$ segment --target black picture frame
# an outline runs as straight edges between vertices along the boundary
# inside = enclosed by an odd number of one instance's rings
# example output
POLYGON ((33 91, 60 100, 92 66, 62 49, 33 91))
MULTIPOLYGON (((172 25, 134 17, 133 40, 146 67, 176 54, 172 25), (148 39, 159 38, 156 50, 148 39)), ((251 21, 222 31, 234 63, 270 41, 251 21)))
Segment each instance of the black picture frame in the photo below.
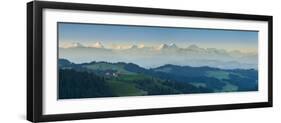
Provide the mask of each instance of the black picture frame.
POLYGON ((164 9, 148 8, 132 7, 118 6, 100 5, 86 4, 74 3, 52 2, 38 1, 35 1, 27 3, 27 120, 34 122, 59 121, 69 120, 90 119, 96 118, 119 117, 127 116, 148 115, 160 114, 179 113, 190 112, 209 111, 218 110, 241 109, 250 108, 269 107, 273 107, 272 74, 273 63, 272 61, 273 57, 272 53, 273 39, 272 40, 273 34, 273 16, 257 15, 239 14, 210 12, 194 11, 178 10, 164 9), (42 52, 42 34, 42 19, 43 15, 42 10, 45 8, 56 9, 79 10, 109 12, 128 13, 158 15, 181 16, 211 18, 233 19, 246 20, 264 21, 268 22, 268 101, 264 102, 252 103, 230 104, 218 105, 179 107, 148 109, 129 110, 100 112, 82 113, 59 114, 55 115, 45 115, 42 113, 43 109, 43 97, 42 90, 43 86, 42 81, 42 71, 43 73, 42 60, 43 55, 42 52))

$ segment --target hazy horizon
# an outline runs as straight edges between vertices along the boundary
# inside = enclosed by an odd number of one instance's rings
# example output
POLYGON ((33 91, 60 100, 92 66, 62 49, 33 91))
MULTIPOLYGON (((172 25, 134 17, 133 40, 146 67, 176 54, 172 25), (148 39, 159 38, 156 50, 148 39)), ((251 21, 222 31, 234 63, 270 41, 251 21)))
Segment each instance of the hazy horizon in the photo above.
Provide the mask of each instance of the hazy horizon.
POLYGON ((248 31, 208 29, 180 28, 174 28, 137 26, 119 25, 93 24, 60 23, 58 24, 59 58, 65 58, 77 63, 80 63, 94 61, 119 62, 134 63, 146 68, 151 68, 167 64, 171 64, 183 66, 206 66, 222 68, 252 68, 257 69, 258 59, 258 32, 254 31, 248 31))

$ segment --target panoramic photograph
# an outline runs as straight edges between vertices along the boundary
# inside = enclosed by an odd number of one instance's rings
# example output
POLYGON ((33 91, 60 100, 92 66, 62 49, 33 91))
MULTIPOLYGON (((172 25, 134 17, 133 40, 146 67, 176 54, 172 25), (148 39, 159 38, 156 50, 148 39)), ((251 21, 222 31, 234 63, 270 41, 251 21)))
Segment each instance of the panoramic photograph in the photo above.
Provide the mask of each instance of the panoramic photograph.
POLYGON ((57 32, 58 36, 58 99, 71 99, 94 98, 117 97, 142 96, 163 95, 194 94, 242 92, 258 91, 258 31, 240 30, 209 29, 205 28, 170 27, 148 26, 101 24, 58 22, 57 32))

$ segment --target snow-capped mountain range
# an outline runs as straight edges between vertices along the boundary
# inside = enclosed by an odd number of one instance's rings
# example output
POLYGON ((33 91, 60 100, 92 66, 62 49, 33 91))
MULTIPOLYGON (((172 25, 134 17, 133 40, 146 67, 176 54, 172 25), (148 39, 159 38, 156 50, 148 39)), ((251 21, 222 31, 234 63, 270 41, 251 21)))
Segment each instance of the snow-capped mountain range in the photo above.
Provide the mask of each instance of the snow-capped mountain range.
POLYGON ((224 49, 210 48, 203 48, 196 45, 190 45, 186 47, 180 47, 174 43, 168 44, 161 44, 157 46, 146 46, 142 44, 138 45, 125 46, 119 45, 109 46, 105 46, 100 42, 96 42, 92 44, 68 43, 60 43, 59 48, 59 58, 64 58, 68 59, 77 63, 92 61, 97 61, 120 62, 131 62, 139 65, 143 67, 150 68, 168 64, 196 66, 207 66, 227 69, 244 68, 252 68, 257 69, 258 57, 257 53, 248 53, 242 52, 238 50, 233 51, 229 51, 224 49))
POLYGON ((85 47, 90 48, 104 48, 104 47, 101 42, 97 42, 92 44, 84 45, 80 43, 76 42, 72 43, 61 43, 59 46, 59 48, 87 48, 85 47))
POLYGON ((100 43, 102 42, 97 42, 93 44, 91 44, 87 47, 94 48, 104 48, 104 46, 100 43))
POLYGON ((136 45, 135 44, 130 46, 115 45, 112 47, 105 47, 101 42, 97 42, 90 44, 85 45, 80 43, 74 42, 76 43, 61 43, 59 46, 59 48, 63 49, 72 48, 95 48, 99 49, 116 50, 124 50, 137 49, 156 50, 166 50, 171 49, 169 50, 174 50, 185 51, 183 50, 189 51, 205 53, 212 53, 216 54, 217 53, 226 54, 230 54, 238 56, 240 56, 244 54, 251 55, 256 55, 258 54, 253 52, 245 53, 244 53, 238 50, 228 51, 224 49, 210 48, 202 48, 196 45, 190 45, 187 47, 179 47, 175 44, 174 43, 168 44, 161 44, 157 46, 145 46, 144 44, 136 45))
POLYGON ((140 48, 146 48, 144 47, 149 48, 147 47, 152 48, 154 48, 160 50, 160 49, 173 48, 179 48, 175 45, 177 44, 172 43, 168 45, 166 44, 162 44, 158 46, 153 47, 149 46, 146 46, 142 44, 138 45, 125 46, 119 45, 114 45, 114 47, 106 47, 108 48, 104 47, 104 46, 101 42, 97 42, 90 44, 85 45, 80 43, 75 42, 73 43, 62 43, 58 46, 61 48, 97 48, 114 49, 123 50, 127 49, 140 48))

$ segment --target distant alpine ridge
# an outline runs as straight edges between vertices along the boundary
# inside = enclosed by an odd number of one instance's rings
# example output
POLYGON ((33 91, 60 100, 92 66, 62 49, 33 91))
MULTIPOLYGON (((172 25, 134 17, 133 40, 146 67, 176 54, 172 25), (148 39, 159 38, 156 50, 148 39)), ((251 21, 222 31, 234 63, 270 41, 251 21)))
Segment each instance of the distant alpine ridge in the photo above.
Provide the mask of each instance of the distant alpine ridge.
POLYGON ((207 93, 230 92, 253 91, 258 91, 258 71, 254 69, 223 69, 205 66, 199 67, 183 66, 168 64, 153 68, 143 68, 136 64, 132 63, 119 62, 113 63, 101 61, 100 62, 94 61, 86 63, 82 63, 76 64, 66 59, 58 59, 59 71, 59 99, 91 98, 106 97, 136 96, 157 95, 182 94, 207 93))
MULTIPOLYGON (((227 52, 227 51, 223 49, 209 48, 201 48, 198 46, 194 44, 190 45, 187 47, 179 47, 174 43, 166 44, 164 43, 157 46, 146 46, 143 44, 136 45, 134 44, 129 46, 117 45, 105 47, 99 40, 98 42, 87 44, 83 44, 76 42, 68 43, 70 42, 61 42, 59 46, 59 48, 65 49, 70 48, 96 48, 100 49, 101 48, 111 50, 126 50, 138 48, 139 49, 145 49, 156 50, 173 49, 185 49, 190 51, 205 52, 212 52, 223 53, 227 52)), ((228 51, 231 53, 237 53, 235 54, 243 53, 237 50, 233 50, 235 51, 228 51)), ((257 54, 252 52, 251 52, 247 54, 257 54)))
POLYGON ((104 61, 117 62, 124 61, 134 63, 146 68, 153 68, 161 66, 167 64, 176 64, 182 66, 194 66, 192 67, 209 66, 224 69, 234 69, 238 68, 243 69, 258 69, 258 57, 257 53, 247 53, 236 50, 234 51, 228 51, 223 49, 211 48, 202 48, 196 45, 190 45, 187 47, 180 47, 174 43, 168 44, 162 44, 158 46, 146 46, 142 44, 138 45, 124 46, 118 45, 110 47, 105 46, 100 42, 94 42, 96 43, 86 45, 78 43, 60 43, 59 53, 59 57, 68 59, 76 63, 80 63, 89 62, 93 59, 97 61, 104 61))

